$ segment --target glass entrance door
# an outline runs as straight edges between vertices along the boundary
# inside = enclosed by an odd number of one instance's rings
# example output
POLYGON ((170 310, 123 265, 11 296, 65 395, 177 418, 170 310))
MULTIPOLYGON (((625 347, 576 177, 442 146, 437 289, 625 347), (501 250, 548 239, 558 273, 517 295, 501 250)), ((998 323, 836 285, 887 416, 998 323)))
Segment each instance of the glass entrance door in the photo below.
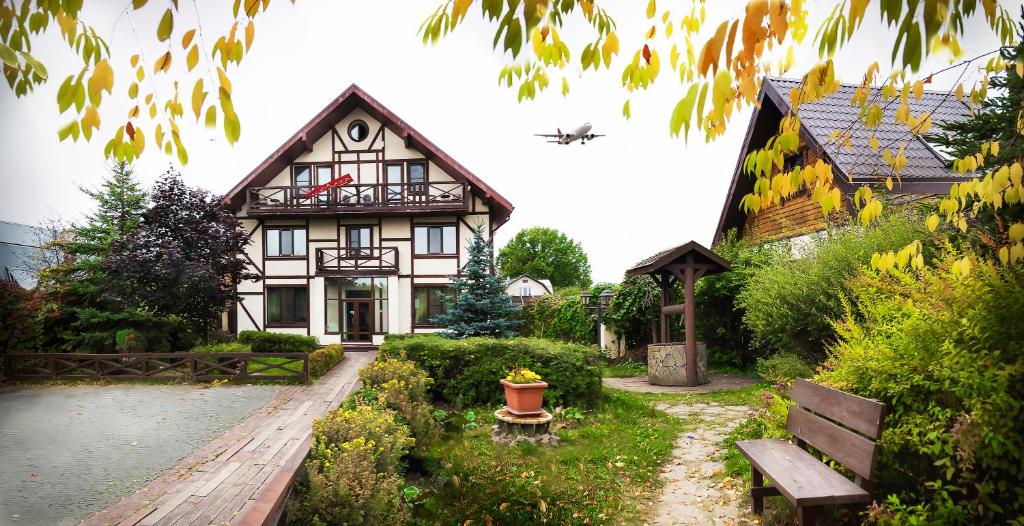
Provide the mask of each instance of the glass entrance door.
POLYGON ((384 333, 388 332, 387 278, 379 277, 357 277, 355 278, 325 278, 325 284, 326 334, 340 334, 342 341, 355 342, 370 342, 374 333, 384 333))
POLYGON ((357 300, 347 300, 343 302, 345 315, 344 319, 342 337, 342 341, 351 341, 366 342, 371 341, 373 332, 372 299, 361 299, 357 300))

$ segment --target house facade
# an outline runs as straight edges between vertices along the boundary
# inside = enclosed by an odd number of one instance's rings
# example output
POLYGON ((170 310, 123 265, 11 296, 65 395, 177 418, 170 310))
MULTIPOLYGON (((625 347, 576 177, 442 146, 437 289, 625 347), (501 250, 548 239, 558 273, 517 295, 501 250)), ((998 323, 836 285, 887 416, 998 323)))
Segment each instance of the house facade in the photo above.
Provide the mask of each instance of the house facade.
POLYGON ((532 300, 533 298, 552 293, 554 290, 550 280, 544 279, 537 279, 527 275, 521 275, 509 281, 506 287, 506 292, 513 304, 522 305, 532 300))
POLYGON ((259 279, 238 285, 239 300, 229 312, 229 326, 234 330, 261 330, 318 336, 321 343, 343 343, 353 347, 379 345, 386 334, 436 331, 430 320, 443 311, 441 296, 447 292, 450 280, 467 263, 466 247, 478 227, 489 240, 514 209, 506 199, 354 84, 335 99, 231 190, 223 199, 236 213, 252 241, 244 256, 259 279))
MULTIPOLYGON (((882 121, 875 130, 857 124, 859 108, 851 103, 857 84, 842 84, 838 90, 818 101, 802 103, 799 108, 801 126, 799 152, 785 160, 784 169, 809 164, 821 159, 832 165, 835 183, 849 200, 860 185, 869 185, 878 194, 886 194, 888 199, 897 203, 910 203, 948 192, 951 184, 971 179, 952 171, 944 155, 921 136, 911 136, 909 126, 895 121, 898 104, 886 104, 882 121), (884 187, 889 165, 883 160, 882 147, 876 152, 869 144, 873 133, 883 145, 906 143, 907 164, 890 192, 884 187), (828 138, 834 130, 852 128, 850 148, 838 146, 828 138)), ((741 170, 747 154, 763 147, 777 131, 781 119, 791 111, 789 92, 801 84, 797 79, 765 77, 759 95, 759 103, 750 120, 714 237, 716 243, 731 229, 736 229, 739 237, 754 242, 793 238, 795 247, 826 228, 826 218, 820 205, 804 192, 754 214, 745 214, 740 208, 741 199, 753 190, 755 180, 741 170)), ((943 122, 963 120, 969 116, 970 107, 944 92, 926 90, 919 99, 912 96, 906 101, 915 117, 930 111, 934 130, 943 122)), ((853 213, 852 202, 847 202, 846 212, 853 213)), ((850 215, 832 216, 841 222, 850 215)))

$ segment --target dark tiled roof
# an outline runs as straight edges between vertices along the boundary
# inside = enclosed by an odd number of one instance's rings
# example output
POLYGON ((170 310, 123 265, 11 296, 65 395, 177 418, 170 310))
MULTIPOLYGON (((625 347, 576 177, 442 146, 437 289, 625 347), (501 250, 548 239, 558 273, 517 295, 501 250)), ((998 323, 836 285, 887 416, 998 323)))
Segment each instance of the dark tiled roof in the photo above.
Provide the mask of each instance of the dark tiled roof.
MULTIPOLYGON (((911 138, 908 125, 895 123, 895 115, 900 103, 895 102, 886 106, 879 95, 878 102, 884 109, 884 117, 881 124, 873 130, 861 124, 855 125, 851 139, 852 148, 829 146, 828 154, 852 183, 886 175, 890 170, 880 154, 889 143, 894 154, 901 143, 907 142, 905 153, 907 164, 900 174, 903 179, 951 179, 959 177, 947 168, 944 158, 920 137, 911 138), (874 152, 868 144, 872 134, 876 135, 880 145, 879 152, 874 152)), ((814 103, 802 103, 799 108, 800 122, 823 146, 833 131, 845 128, 858 119, 859 110, 851 101, 858 84, 843 84, 837 91, 814 103)), ((939 123, 966 119, 970 115, 968 106, 945 92, 925 91, 919 101, 910 96, 908 102, 912 115, 917 116, 932 110, 932 131, 937 130, 939 123)), ((792 88, 799 86, 800 80, 769 77, 765 81, 771 84, 782 98, 783 113, 789 110, 789 94, 792 88)))
POLYGON ((4 221, 0 221, 0 279, 13 281, 25 288, 35 287, 36 275, 31 269, 33 260, 39 253, 39 246, 44 234, 43 230, 37 227, 4 221))

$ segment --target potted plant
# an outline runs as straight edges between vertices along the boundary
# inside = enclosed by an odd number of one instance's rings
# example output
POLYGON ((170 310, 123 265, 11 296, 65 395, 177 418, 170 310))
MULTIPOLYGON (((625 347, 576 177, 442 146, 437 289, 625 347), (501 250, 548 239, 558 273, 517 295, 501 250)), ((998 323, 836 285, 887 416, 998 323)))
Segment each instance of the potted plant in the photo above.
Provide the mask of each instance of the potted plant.
POLYGON ((501 379, 500 383, 504 386, 506 402, 508 411, 518 416, 536 415, 542 413, 543 401, 543 395, 548 383, 541 381, 540 375, 526 368, 516 367, 510 371, 505 379, 501 379))

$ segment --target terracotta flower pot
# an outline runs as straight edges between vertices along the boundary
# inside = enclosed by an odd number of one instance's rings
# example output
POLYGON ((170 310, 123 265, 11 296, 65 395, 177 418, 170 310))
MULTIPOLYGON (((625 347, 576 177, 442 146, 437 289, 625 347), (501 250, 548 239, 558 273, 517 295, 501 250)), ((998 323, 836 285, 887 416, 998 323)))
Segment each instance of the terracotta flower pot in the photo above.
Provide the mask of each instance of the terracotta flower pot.
POLYGON ((542 412, 544 391, 548 385, 546 382, 538 382, 527 384, 516 384, 501 378, 500 382, 504 387, 507 406, 508 411, 516 415, 534 415, 542 412))

